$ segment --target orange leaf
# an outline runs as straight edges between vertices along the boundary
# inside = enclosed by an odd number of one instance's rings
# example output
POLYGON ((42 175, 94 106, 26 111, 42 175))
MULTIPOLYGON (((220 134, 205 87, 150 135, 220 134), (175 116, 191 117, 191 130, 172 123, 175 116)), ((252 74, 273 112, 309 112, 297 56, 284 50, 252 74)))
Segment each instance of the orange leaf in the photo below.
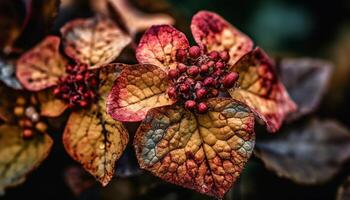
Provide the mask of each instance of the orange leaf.
POLYGON ((290 113, 296 111, 296 105, 290 98, 282 83, 279 81, 275 71, 274 64, 261 49, 257 48, 246 55, 230 69, 239 73, 238 88, 233 88, 229 90, 230 95, 235 99, 245 103, 265 122, 269 131, 276 132, 280 127, 285 117, 290 113))
POLYGON ((64 75, 67 62, 59 53, 59 47, 60 39, 55 36, 48 36, 41 42, 33 48, 23 55, 20 58, 17 63, 17 69, 16 74, 18 79, 27 90, 34 91, 39 91, 50 87, 55 85, 61 76, 64 75))
POLYGON ((66 54, 72 58, 77 62, 89 65, 91 69, 98 68, 111 62, 117 57, 118 57, 122 50, 131 42, 131 38, 120 30, 113 21, 106 18, 94 17, 96 18, 80 19, 74 20, 68 23, 64 26, 61 29, 63 40, 64 50, 66 54))
POLYGON ((214 13, 206 11, 200 11, 194 16, 192 20, 191 27, 192 33, 196 42, 204 49, 208 51, 228 51, 230 55, 230 59, 229 63, 232 64, 236 63, 242 56, 251 51, 253 47, 253 43, 249 37, 242 33, 228 22, 220 16, 214 13))
POLYGON ((181 49, 185 49, 189 48, 189 43, 185 35, 171 26, 167 25, 160 25, 156 26, 153 26, 144 33, 141 39, 138 47, 136 52, 136 56, 138 61, 143 64, 152 64, 162 68, 162 69, 166 71, 172 68, 175 68, 177 64, 176 60, 176 56, 177 50, 181 49))
POLYGON ((24 182, 28 173, 37 168, 48 155, 51 149, 53 142, 48 134, 41 135, 37 135, 33 138, 29 140, 23 140, 22 131, 19 127, 6 125, 2 125, 0 128, 0 194, 4 192, 5 188, 15 186, 24 182))
POLYGON ((84 110, 77 112, 73 112, 69 118, 64 132, 63 139, 65 147, 70 156, 82 164, 84 168, 98 180, 103 186, 107 185, 114 175, 115 167, 115 163, 120 157, 125 148, 128 141, 128 134, 122 123, 114 120, 106 113, 106 101, 107 93, 111 88, 114 80, 116 76, 113 72, 113 66, 108 66, 100 72, 100 76, 99 101, 88 110, 84 110))
POLYGON ((135 65, 127 66, 116 80, 112 89, 108 97, 107 106, 107 111, 114 119, 122 121, 141 121, 146 115, 148 110, 152 108, 172 104, 173 102, 166 93, 166 91, 170 83, 166 73, 162 70, 154 65, 145 64, 143 65, 135 65))
POLYGON ((255 140, 254 127, 254 116, 246 106, 232 99, 225 98, 216 98, 208 100, 209 112, 205 114, 195 114, 190 112, 179 106, 174 105, 151 109, 146 118, 139 128, 135 136, 134 144, 136 149, 136 153, 141 167, 150 171, 157 176, 165 180, 178 185, 195 190, 201 193, 217 197, 222 198, 236 180, 252 152, 255 140))
POLYGON ((38 99, 40 102, 40 106, 41 116, 51 117, 55 117, 59 116, 65 111, 68 106, 65 102, 57 98, 53 95, 52 90, 47 90, 43 91, 40 91, 38 94, 38 99))

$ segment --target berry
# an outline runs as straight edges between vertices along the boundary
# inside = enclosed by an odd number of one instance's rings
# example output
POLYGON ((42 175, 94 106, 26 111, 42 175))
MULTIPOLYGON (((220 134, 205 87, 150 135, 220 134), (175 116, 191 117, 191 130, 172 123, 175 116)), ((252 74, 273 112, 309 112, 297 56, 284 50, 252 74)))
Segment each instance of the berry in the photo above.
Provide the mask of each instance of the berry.
POLYGON ((193 59, 195 59, 199 57, 201 53, 201 51, 199 47, 197 46, 192 46, 189 50, 189 56, 193 59))
POLYGON ((24 129, 23 134, 24 135, 22 135, 24 139, 30 139, 34 136, 32 130, 28 129, 24 129))
POLYGON ((176 59, 181 62, 184 62, 186 60, 187 54, 186 50, 184 49, 179 49, 176 54, 176 59))
POLYGON ((200 66, 200 73, 203 74, 207 73, 209 70, 209 66, 206 64, 204 64, 200 66))
POLYGON ((193 100, 187 100, 185 103, 185 108, 189 110, 193 110, 196 106, 196 102, 193 100))
POLYGON ((180 92, 185 93, 189 92, 189 88, 190 89, 188 85, 186 84, 181 84, 179 88, 180 92))
POLYGON ((14 114, 18 117, 20 117, 24 115, 24 107, 15 107, 14 110, 14 114))
POLYGON ((214 61, 210 61, 207 63, 208 67, 214 67, 215 62, 214 61))
POLYGON ((89 104, 85 101, 83 100, 79 102, 79 104, 81 107, 85 107, 89 104))
POLYGON ((215 61, 218 61, 220 57, 219 53, 217 51, 213 51, 209 53, 209 58, 215 61))
POLYGON ((223 62, 219 61, 215 63, 215 67, 218 69, 223 69, 225 66, 223 62))
POLYGON ((61 92, 60 88, 58 87, 57 87, 53 90, 53 94, 56 96, 58 96, 61 92))
POLYGON ((205 113, 208 109, 207 105, 203 102, 202 102, 198 104, 197 109, 198 113, 205 113))
POLYGON ((26 99, 23 97, 18 97, 16 100, 16 104, 21 106, 22 104, 22 106, 26 104, 26 99))
POLYGON ((172 99, 176 99, 177 97, 176 88, 174 87, 170 87, 167 92, 167 93, 170 99, 171 98, 172 99))
POLYGON ((180 63, 180 65, 179 63, 177 67, 180 73, 183 73, 187 71, 187 66, 182 63, 180 63))
POLYGON ((196 90, 196 97, 199 99, 205 98, 205 97, 207 94, 207 90, 206 90, 203 88, 196 90))
POLYGON ((203 84, 203 85, 207 87, 212 86, 216 85, 215 84, 215 79, 211 77, 208 77, 204 79, 203 84))
POLYGON ((211 96, 213 97, 217 97, 219 94, 219 90, 215 89, 212 89, 210 92, 211 96))
POLYGON ((47 130, 48 126, 43 122, 38 122, 35 126, 36 130, 37 130, 42 133, 45 133, 47 130))
POLYGON ((79 73, 76 77, 77 82, 78 81, 80 81, 84 80, 84 76, 80 74, 79 73))
POLYGON ((188 68, 187 72, 189 75, 194 77, 198 75, 199 73, 199 68, 196 66, 190 66, 192 67, 188 68))
POLYGON ((222 51, 220 54, 221 59, 225 62, 228 62, 230 58, 230 56, 228 52, 226 51, 222 51))
POLYGON ((229 88, 233 87, 238 78, 238 74, 235 72, 230 72, 230 73, 226 75, 222 81, 222 83, 225 88, 229 88))
POLYGON ((170 78, 174 79, 178 78, 179 74, 178 70, 174 69, 170 69, 172 70, 169 70, 168 74, 170 78))

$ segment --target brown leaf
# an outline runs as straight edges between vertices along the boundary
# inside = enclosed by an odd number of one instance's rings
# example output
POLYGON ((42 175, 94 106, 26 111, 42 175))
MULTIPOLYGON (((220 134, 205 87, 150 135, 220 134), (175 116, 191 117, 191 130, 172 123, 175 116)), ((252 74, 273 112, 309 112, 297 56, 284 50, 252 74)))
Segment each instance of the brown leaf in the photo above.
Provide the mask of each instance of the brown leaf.
POLYGON ((284 177, 301 184, 318 184, 323 183, 331 179, 340 169, 343 163, 350 158, 350 134, 348 130, 340 124, 331 120, 319 121, 321 120, 315 120, 310 123, 300 128, 295 128, 280 134, 287 136, 286 137, 268 141, 258 142, 256 146, 256 154, 265 164, 267 168, 277 173, 278 176, 284 177))
POLYGON ((65 53, 79 63, 83 63, 89 65, 91 69, 98 68, 111 62, 117 57, 118 57, 121 51, 131 42, 131 38, 120 30, 112 20, 106 18, 94 17, 96 18, 80 19, 74 20, 68 23, 64 26, 61 29, 63 40, 63 44, 65 53))
POLYGON ((67 62, 59 53, 59 48, 60 38, 53 36, 48 36, 41 42, 33 48, 23 55, 20 58, 17 62, 17 69, 16 74, 18 79, 27 90, 34 91, 39 91, 50 87, 55 85, 61 76, 64 75, 67 62))
POLYGON ((266 123, 267 127, 270 132, 276 132, 281 126, 285 117, 296 110, 296 105, 290 98, 286 90, 283 85, 278 79, 275 69, 274 63, 270 59, 260 48, 256 48, 241 59, 230 69, 239 73, 238 86, 229 90, 231 97, 247 104, 251 108, 254 113, 266 123))
POLYGON ((144 13, 138 10, 133 6, 131 5, 130 1, 126 0, 98 0, 100 1, 91 0, 90 2, 94 10, 99 13, 105 15, 109 15, 111 16, 116 15, 121 19, 118 19, 126 28, 129 34, 133 37, 139 32, 141 32, 145 30, 153 25, 164 24, 170 24, 170 25, 174 24, 174 20, 171 16, 164 14, 150 14, 144 13), (114 13, 109 13, 108 4, 112 6, 114 13))
POLYGON ((4 85, 5 84, 0 83, 0 94, 6 94, 6 98, 4 97, 1 98, 0 103, 0 120, 4 120, 6 122, 12 121, 14 118, 14 117, 13 111, 16 100, 17 94, 18 93, 13 90, 4 85))
POLYGON ((164 71, 156 66, 148 64, 142 65, 134 65, 126 66, 116 80, 108 96, 107 105, 107 111, 114 119, 122 121, 139 121, 143 120, 149 110, 154 107, 158 107, 166 105, 170 105, 174 102, 170 99, 166 93, 166 91, 171 82, 164 71))
POLYGON ((41 163, 48 155, 52 146, 53 142, 51 138, 47 134, 43 135, 36 135, 33 139, 27 140, 23 140, 22 135, 22 131, 19 127, 6 125, 2 125, 0 128, 0 194, 4 192, 5 188, 15 186, 24 182, 28 173, 38 167, 41 163))
POLYGON ((155 175, 174 184, 180 185, 187 188, 193 189, 201 193, 217 197, 222 198, 236 180, 248 159, 252 153, 255 139, 254 128, 254 116, 246 106, 232 99, 213 98, 208 101, 209 111, 205 114, 194 114, 177 105, 167 106, 153 109, 149 111, 145 119, 140 126, 135 136, 134 145, 136 150, 136 154, 141 168, 149 170, 155 175))
POLYGON ((100 97, 98 102, 92 106, 89 110, 84 110, 72 113, 68 121, 64 132, 63 139, 65 147, 70 156, 82 164, 84 168, 98 180, 104 187, 112 179, 115 169, 115 162, 119 159, 123 152, 128 141, 128 135, 126 130, 122 123, 114 120, 106 113, 106 101, 107 93, 111 88, 114 80, 116 76, 113 72, 115 66, 108 66, 100 72, 100 86, 99 93, 100 97))
POLYGON ((332 68, 333 68, 332 64, 326 61, 318 59, 304 58, 292 58, 288 59, 283 59, 278 66, 279 73, 282 81, 291 97, 298 106, 297 112, 292 113, 288 116, 288 120, 294 120, 315 110, 319 104, 326 90, 330 80, 332 68))
POLYGON ((60 99, 57 98, 53 95, 52 90, 48 89, 49 90, 40 91, 37 96, 39 101, 40 101, 40 111, 41 111, 40 115, 42 116, 51 117, 55 117, 59 116, 66 110, 68 106, 65 102, 60 99))

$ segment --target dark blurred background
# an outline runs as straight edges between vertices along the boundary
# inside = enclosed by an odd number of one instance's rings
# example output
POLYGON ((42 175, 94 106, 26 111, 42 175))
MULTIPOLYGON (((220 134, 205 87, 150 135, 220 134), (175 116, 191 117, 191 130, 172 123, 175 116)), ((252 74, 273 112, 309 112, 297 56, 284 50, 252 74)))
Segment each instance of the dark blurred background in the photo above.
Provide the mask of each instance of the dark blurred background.
MULTIPOLYGON (((132 0, 133 5, 145 12, 161 12, 168 13, 176 19, 176 27, 183 31, 191 38, 189 27, 192 15, 201 10, 208 10, 216 12, 252 38, 256 45, 260 46, 270 54, 276 57, 314 57, 327 59, 334 63, 333 78, 327 93, 315 115, 325 118, 335 118, 349 128, 350 124, 349 92, 350 52, 350 0, 321 1, 315 0, 264 0, 258 1, 214 0, 132 0)), ((127 178, 116 178, 107 188, 103 189, 97 185, 85 191, 76 197, 65 183, 64 174, 67 167, 77 164, 65 153, 61 140, 61 132, 58 130, 52 134, 56 142, 49 158, 36 170, 30 175, 24 184, 12 189, 7 190, 6 195, 0 199, 48 199, 52 200, 75 199, 143 199, 176 200, 214 199, 180 187, 168 184, 145 172, 140 175, 127 178)), ((253 157, 245 169, 240 179, 224 199, 232 199, 335 199, 337 189, 349 172, 350 167, 349 162, 344 168, 332 181, 318 186, 308 186, 298 185, 265 169, 261 161, 253 157)), ((89 12, 80 12, 73 11, 58 19, 73 18, 77 16, 89 16, 89 12)), ((84 10, 87 3, 82 1, 78 10, 84 10)), ((132 157, 134 152, 130 152, 124 156, 132 157)))

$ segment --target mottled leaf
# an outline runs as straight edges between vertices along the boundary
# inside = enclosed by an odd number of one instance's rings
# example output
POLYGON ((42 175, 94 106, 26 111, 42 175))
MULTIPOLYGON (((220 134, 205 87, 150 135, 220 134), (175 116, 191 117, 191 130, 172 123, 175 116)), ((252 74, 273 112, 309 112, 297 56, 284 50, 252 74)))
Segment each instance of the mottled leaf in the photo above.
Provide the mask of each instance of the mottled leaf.
POLYGON ((284 84, 291 97, 298 106, 298 111, 290 114, 287 119, 291 120, 296 119, 311 112, 316 109, 320 102, 327 88, 329 81, 330 81, 331 71, 333 67, 331 63, 323 60, 306 58, 292 59, 282 59, 278 67, 282 83, 284 84))
POLYGON ((98 180, 105 187, 112 178, 115 171, 115 163, 120 157, 125 148, 128 141, 128 134, 122 123, 114 120, 106 113, 106 102, 107 94, 110 90, 116 75, 112 73, 114 68, 108 67, 100 72, 100 78, 99 101, 95 104, 92 105, 90 109, 72 113, 67 123, 63 137, 64 145, 67 151, 74 159, 82 164, 84 168, 98 180))
POLYGON ((257 115, 260 118, 266 123, 267 127, 270 132, 276 132, 280 127, 286 115, 296 110, 296 105, 290 98, 286 90, 283 85, 278 79, 273 63, 261 49, 258 48, 247 54, 230 69, 239 73, 238 87, 233 88, 229 90, 230 95, 234 98, 247 104, 257 115))
POLYGON ((56 98, 53 94, 52 90, 43 90, 45 91, 40 91, 37 96, 40 103, 40 115, 42 116, 51 117, 55 117, 59 116, 65 111, 68 106, 65 102, 60 99, 56 98))
POLYGON ((76 60, 76 62, 81 63, 88 64, 92 68, 98 68, 109 63, 113 61, 127 45, 131 42, 131 38, 120 30, 112 20, 105 18, 96 17, 94 18, 82 19, 78 19, 70 22, 61 28, 61 32, 63 37, 63 44, 65 53, 72 58, 76 60))
POLYGON ((350 158, 350 132, 340 124, 331 120, 323 120, 325 121, 315 120, 310 123, 302 127, 294 128, 280 134, 286 137, 271 140, 258 142, 256 146, 256 154, 265 164, 267 168, 277 173, 278 176, 285 177, 297 183, 304 184, 318 184, 323 183, 331 179, 340 169, 343 163, 350 158))
POLYGON ((20 58, 17 62, 17 66, 16 73, 18 79, 22 84, 25 88, 31 91, 39 91, 50 87, 55 85, 59 79, 65 72, 65 68, 67 61, 60 55, 59 51, 59 47, 60 39, 55 36, 49 36, 45 38, 45 39, 23 55, 20 58))
POLYGON ((212 50, 221 51, 228 51, 230 55, 230 59, 229 63, 232 64, 236 63, 239 59, 247 53, 251 51, 253 47, 253 43, 249 37, 242 33, 237 29, 220 16, 214 13, 206 11, 200 11, 193 17, 191 25, 191 29, 195 40, 200 46, 208 51, 214 51, 212 50))
POLYGON ((338 189, 337 193, 337 197, 336 200, 349 200, 350 198, 350 177, 348 176, 346 180, 344 182, 338 189))
POLYGON ((167 89, 170 84, 167 74, 162 70, 156 66, 147 64, 142 65, 133 65, 127 66, 116 80, 108 96, 107 105, 107 111, 114 119, 122 121, 142 121, 150 108, 173 104, 173 101, 168 96, 166 92, 167 89))
POLYGON ((205 114, 194 114, 177 105, 168 106, 151 109, 136 133, 134 143, 138 160, 141 168, 149 170, 155 175, 174 184, 180 185, 187 188, 193 189, 201 193, 217 197, 222 198, 236 180, 252 152, 255 140, 254 127, 254 116, 246 106, 232 99, 226 99, 216 98, 208 100, 209 111, 205 114))
POLYGON ((27 140, 23 140, 22 131, 19 127, 6 125, 2 125, 0 128, 0 194, 4 192, 5 188, 15 186, 24 182, 27 174, 39 166, 42 161, 47 157, 49 153, 53 143, 52 139, 46 134, 44 135, 36 135, 33 139, 27 140))
POLYGON ((139 62, 143 64, 152 64, 162 68, 162 69, 166 71, 172 68, 175 68, 177 64, 176 59, 176 54, 178 49, 185 49, 189 48, 189 43, 185 35, 171 26, 167 25, 156 25, 158 26, 153 26, 145 32, 141 39, 138 47, 136 53, 136 57, 139 62))
POLYGON ((17 90, 22 89, 22 87, 20 83, 18 81, 15 74, 15 67, 14 63, 10 61, 8 62, 2 59, 0 59, 0 81, 1 81, 7 85, 7 86, 17 90))

